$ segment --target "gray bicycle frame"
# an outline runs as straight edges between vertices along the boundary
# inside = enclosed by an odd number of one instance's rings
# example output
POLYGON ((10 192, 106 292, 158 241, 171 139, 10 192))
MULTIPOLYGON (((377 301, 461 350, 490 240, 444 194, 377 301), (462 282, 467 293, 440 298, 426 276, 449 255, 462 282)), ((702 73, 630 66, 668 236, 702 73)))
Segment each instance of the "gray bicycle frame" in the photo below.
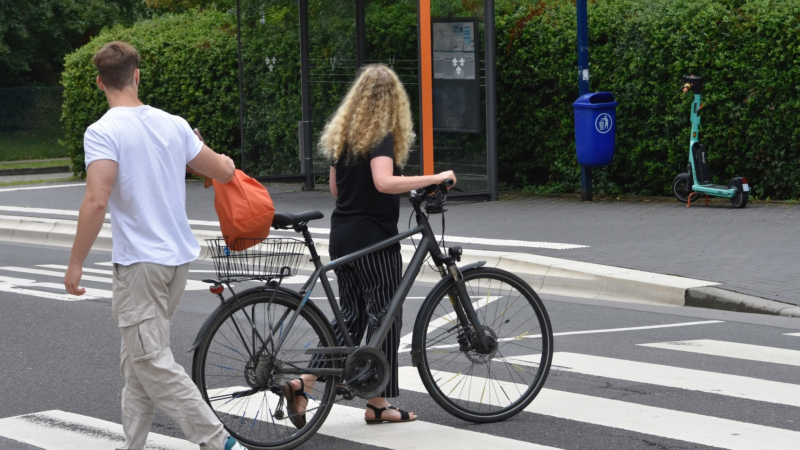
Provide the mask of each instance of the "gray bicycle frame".
MULTIPOLYGON (((390 246, 412 236, 419 234, 423 236, 404 274, 383 318, 394 318, 409 292, 414 280, 425 262, 425 258, 429 253, 437 260, 444 258, 425 215, 418 215, 419 226, 323 265, 320 261, 312 241, 309 246, 315 270, 300 292, 305 294, 300 305, 291 318, 274 351, 280 350, 293 325, 308 301, 317 280, 321 281, 324 290, 345 341, 345 347, 325 347, 306 349, 304 354, 350 354, 358 348, 354 345, 329 281, 326 274, 335 269, 366 255, 390 246)), ((379 349, 385 339, 394 320, 381 320, 380 324, 367 347, 379 349)), ((290 374, 311 373, 321 375, 344 375, 344 369, 334 369, 316 368, 312 370, 284 368, 283 373, 290 374)))

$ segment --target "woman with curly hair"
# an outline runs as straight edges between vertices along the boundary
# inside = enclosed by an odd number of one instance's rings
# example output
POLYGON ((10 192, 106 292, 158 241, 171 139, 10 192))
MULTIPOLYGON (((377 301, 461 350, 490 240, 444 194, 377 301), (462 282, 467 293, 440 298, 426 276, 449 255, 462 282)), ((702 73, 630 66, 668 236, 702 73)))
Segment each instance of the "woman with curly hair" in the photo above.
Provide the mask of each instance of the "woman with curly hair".
MULTIPOLYGON (((382 64, 365 66, 335 113, 330 117, 319 142, 320 151, 331 161, 330 176, 330 191, 336 199, 336 207, 332 213, 329 253, 332 260, 349 254, 398 234, 399 194, 456 178, 452 170, 429 176, 403 177, 400 172, 408 157, 409 148, 415 138, 407 93, 394 71, 382 64)), ((381 348, 391 367, 389 384, 380 396, 368 400, 365 418, 367 424, 414 421, 417 415, 393 407, 386 399, 399 396, 398 373, 398 353, 402 323, 402 310, 393 318, 382 317, 402 277, 402 261, 399 243, 358 259, 335 270, 339 287, 342 314, 354 343, 359 344, 365 334, 368 344, 375 329, 368 325, 369 316, 394 322, 381 348)), ((286 383, 284 389, 291 418, 297 428, 305 426, 304 412, 308 401, 305 393, 313 387, 317 377, 305 375, 286 383)), ((345 345, 339 325, 334 321, 333 325, 338 341, 345 345)))

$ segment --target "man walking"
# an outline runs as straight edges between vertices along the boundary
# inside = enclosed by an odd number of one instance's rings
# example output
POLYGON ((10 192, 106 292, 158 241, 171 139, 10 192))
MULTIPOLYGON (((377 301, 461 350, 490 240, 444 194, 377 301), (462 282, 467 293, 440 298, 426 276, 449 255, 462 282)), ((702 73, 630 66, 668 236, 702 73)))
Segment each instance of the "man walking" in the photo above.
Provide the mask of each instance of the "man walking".
POLYGON ((87 172, 85 197, 80 209, 77 231, 64 281, 66 292, 75 295, 84 295, 85 289, 79 287, 83 263, 103 224, 107 205, 110 211, 113 243, 113 314, 122 335, 121 370, 125 383, 122 394, 122 420, 126 441, 121 450, 143 450, 156 407, 178 424, 188 440, 207 450, 245 449, 226 433, 222 425, 182 367, 175 362, 170 347, 170 320, 176 312, 187 282, 189 263, 198 257, 200 248, 190 229, 185 210, 185 172, 186 166, 226 184, 233 178, 235 167, 231 158, 216 153, 201 142, 184 119, 143 104, 138 98, 139 56, 135 48, 125 42, 109 42, 92 59, 98 71, 97 84, 105 93, 110 108, 104 116, 85 131, 84 143, 87 172))

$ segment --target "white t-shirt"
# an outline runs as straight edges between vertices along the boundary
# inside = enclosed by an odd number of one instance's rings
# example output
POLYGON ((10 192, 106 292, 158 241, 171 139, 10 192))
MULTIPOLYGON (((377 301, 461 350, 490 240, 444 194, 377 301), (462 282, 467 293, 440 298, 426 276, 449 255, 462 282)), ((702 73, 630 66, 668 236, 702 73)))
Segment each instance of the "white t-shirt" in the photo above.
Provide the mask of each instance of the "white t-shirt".
POLYGON ((118 173, 109 201, 113 245, 112 262, 127 266, 139 262, 155 263, 166 266, 178 266, 194 260, 198 257, 200 248, 191 231, 186 213, 185 175, 187 163, 199 154, 203 145, 183 118, 171 115, 161 110, 146 105, 137 107, 113 107, 99 120, 87 128, 84 137, 85 161, 87 169, 96 160, 112 160, 118 163, 118 173))

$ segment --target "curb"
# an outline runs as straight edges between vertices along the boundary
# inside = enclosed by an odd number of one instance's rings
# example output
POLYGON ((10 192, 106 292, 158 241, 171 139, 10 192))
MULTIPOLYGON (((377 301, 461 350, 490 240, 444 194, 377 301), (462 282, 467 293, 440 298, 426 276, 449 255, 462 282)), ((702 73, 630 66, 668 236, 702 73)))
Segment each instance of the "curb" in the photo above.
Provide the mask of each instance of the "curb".
POLYGON ((699 307, 722 310, 763 314, 776 315, 800 318, 800 307, 793 305, 747 295, 712 287, 700 287, 686 289, 685 300, 686 306, 699 307))
POLYGON ((71 173, 70 166, 50 166, 52 167, 29 168, 5 169, 0 169, 0 176, 30 175, 40 174, 63 173, 71 173))
MULTIPOLYGON (((515 274, 530 284, 537 293, 636 303, 652 303, 664 305, 701 307, 714 309, 796 317, 800 318, 800 307, 732 292, 714 287, 719 283, 561 259, 521 253, 463 249, 461 261, 462 265, 485 260, 487 267, 498 267, 515 274)), ((0 215, 0 240, 22 243, 51 245, 71 248, 77 228, 77 220, 0 215)), ((105 222, 92 248, 96 250, 112 250, 111 225, 105 222)), ((193 233, 201 247, 200 260, 209 260, 205 239, 217 238, 219 231, 192 229, 193 233)), ((324 263, 328 260, 328 239, 313 239, 324 263)), ((439 273, 424 267, 417 279, 434 282, 440 279, 439 273)), ((401 251, 404 261, 410 261, 415 249, 412 245, 401 245, 401 251)), ((272 236, 297 237, 295 233, 273 231, 272 236)))

